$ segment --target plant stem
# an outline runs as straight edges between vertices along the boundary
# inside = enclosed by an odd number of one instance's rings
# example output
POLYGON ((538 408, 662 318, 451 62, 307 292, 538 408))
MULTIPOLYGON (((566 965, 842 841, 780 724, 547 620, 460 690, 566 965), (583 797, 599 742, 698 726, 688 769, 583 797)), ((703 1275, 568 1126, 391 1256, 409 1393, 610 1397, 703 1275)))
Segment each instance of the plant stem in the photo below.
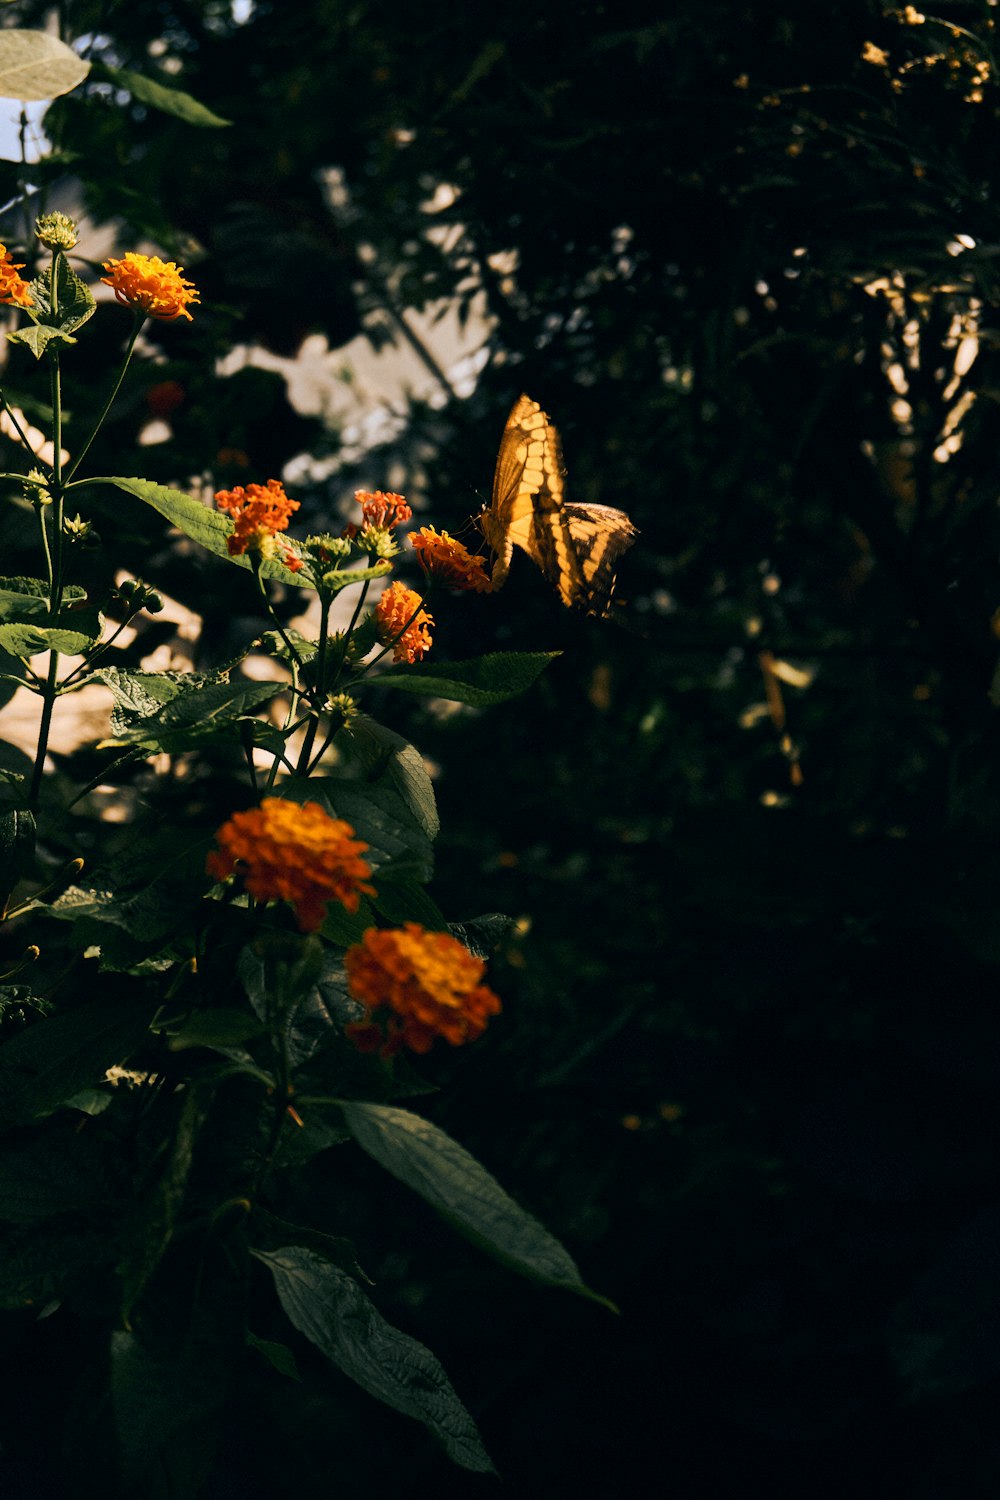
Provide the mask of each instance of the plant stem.
MULTIPOLYGON (((115 400, 123 382, 129 365, 138 334, 145 320, 145 314, 138 312, 135 317, 131 333, 119 375, 103 408, 91 432, 77 457, 71 466, 66 477, 68 483, 76 472, 101 428, 115 400)), ((58 463, 59 447, 56 447, 56 459, 58 463)))

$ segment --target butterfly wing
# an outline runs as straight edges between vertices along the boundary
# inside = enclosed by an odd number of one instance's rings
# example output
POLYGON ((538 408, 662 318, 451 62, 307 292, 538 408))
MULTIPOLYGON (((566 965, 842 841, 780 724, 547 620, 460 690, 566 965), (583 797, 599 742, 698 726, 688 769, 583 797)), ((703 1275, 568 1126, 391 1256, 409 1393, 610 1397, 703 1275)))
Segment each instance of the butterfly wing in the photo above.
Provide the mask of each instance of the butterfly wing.
POLYGON ((565 605, 602 615, 608 612, 614 584, 614 564, 638 534, 628 517, 621 511, 602 505, 568 504, 564 498, 564 470, 559 433, 539 405, 523 393, 512 409, 505 426, 497 460, 491 502, 479 518, 484 535, 496 555, 492 577, 493 589, 499 588, 507 577, 514 546, 521 547, 555 586, 565 605))
POLYGON ((504 428, 495 470, 491 501, 479 519, 487 541, 496 555, 492 577, 493 589, 499 588, 506 579, 515 544, 528 552, 539 565, 534 539, 536 513, 557 511, 562 505, 563 472, 562 453, 558 433, 538 404, 522 393, 512 408, 504 428))

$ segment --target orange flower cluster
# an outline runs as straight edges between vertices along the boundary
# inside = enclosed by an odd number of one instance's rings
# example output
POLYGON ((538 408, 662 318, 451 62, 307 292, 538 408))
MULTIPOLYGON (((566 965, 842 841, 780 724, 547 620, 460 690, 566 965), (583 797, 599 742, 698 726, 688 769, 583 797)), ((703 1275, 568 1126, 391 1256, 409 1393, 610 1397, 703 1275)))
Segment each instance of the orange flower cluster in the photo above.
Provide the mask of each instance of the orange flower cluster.
MULTIPOLYGON (((300 502, 288 498, 280 481, 271 479, 263 486, 255 484, 215 493, 215 501, 219 510, 229 514, 234 522, 234 530, 227 540, 228 553, 232 556, 255 552, 268 559, 278 554, 274 535, 287 529, 292 514, 300 507, 300 502)), ((291 551, 285 551, 280 558, 291 571, 298 571, 302 566, 301 559, 291 551)))
POLYGON ((362 510, 362 524, 348 523, 343 530, 343 536, 352 541, 364 530, 372 529, 390 531, 398 524, 404 523, 412 518, 412 510, 402 495, 392 492, 370 492, 359 490, 354 495, 362 510))
POLYGON ((438 533, 434 527, 423 527, 409 538, 418 555, 418 560, 425 573, 440 580, 449 588, 462 591, 490 592, 492 585, 486 574, 483 558, 470 553, 463 543, 451 537, 447 531, 438 533))
POLYGON ((157 319, 172 321, 180 317, 192 320, 186 305, 201 300, 193 284, 182 277, 182 269, 173 262, 165 262, 158 257, 129 252, 124 257, 103 262, 103 268, 111 274, 100 279, 103 283, 111 286, 118 301, 157 319))
POLYGON ((247 890, 257 901, 284 900, 293 906, 300 929, 307 932, 316 931, 323 923, 327 902, 337 900, 350 912, 357 911, 361 895, 375 893, 368 879, 373 872, 361 855, 370 846, 354 838, 354 828, 345 821, 333 818, 316 802, 300 804, 278 798, 265 798, 258 807, 234 814, 216 833, 219 849, 208 854, 207 872, 221 882, 233 873, 238 861, 242 865, 247 890))
POLYGON ((29 284, 20 277, 18 273, 25 263, 14 263, 11 254, 4 245, 0 244, 0 303, 30 308, 34 304, 29 289, 29 284))
POLYGON ((402 495, 392 492, 368 492, 360 490, 355 493, 355 500, 361 505, 364 525, 382 528, 391 528, 412 518, 412 510, 402 495))
POLYGON ((420 607, 421 596, 396 580, 385 589, 379 599, 375 610, 378 638, 383 645, 393 645, 393 661, 411 663, 422 657, 432 644, 429 627, 435 623, 433 617, 420 607))
POLYGON ((475 1039, 485 1030, 488 1017, 501 1011, 500 999, 481 982, 486 965, 447 932, 430 931, 411 921, 399 929, 366 929, 361 941, 346 951, 344 960, 350 994, 372 1012, 386 1008, 392 1013, 380 1024, 370 1019, 350 1025, 346 1030, 360 1050, 390 1055, 403 1045, 421 1054, 428 1052, 439 1035, 455 1046, 475 1039))

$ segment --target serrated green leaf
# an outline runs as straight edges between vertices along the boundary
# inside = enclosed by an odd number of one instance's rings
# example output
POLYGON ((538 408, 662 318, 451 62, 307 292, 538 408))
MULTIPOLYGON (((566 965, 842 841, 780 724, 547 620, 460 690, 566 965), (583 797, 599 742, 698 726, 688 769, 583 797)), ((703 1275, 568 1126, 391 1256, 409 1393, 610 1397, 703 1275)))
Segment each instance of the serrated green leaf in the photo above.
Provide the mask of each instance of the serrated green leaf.
POLYGON ((95 611, 86 610, 69 616, 62 615, 57 618, 74 620, 74 627, 59 624, 51 627, 11 622, 0 625, 0 647, 15 656, 28 657, 50 651, 71 655, 81 654, 99 641, 103 630, 103 618, 95 611))
POLYGON ((513 1201, 481 1164, 437 1126, 407 1111, 387 1105, 354 1102, 343 1105, 348 1126, 361 1147, 387 1170, 419 1194, 468 1237, 514 1269, 535 1280, 569 1290, 610 1306, 609 1302, 586 1287, 570 1254, 536 1219, 513 1201))
POLYGON ((95 65, 95 72, 130 93, 136 100, 182 120, 191 125, 202 128, 217 128, 229 126, 232 122, 215 114, 186 92, 172 88, 130 70, 114 67, 105 63, 95 65))
POLYGON ((389 687, 416 694, 466 703, 475 706, 488 706, 504 702, 526 691, 541 673, 560 653, 512 653, 495 653, 466 661, 434 665, 419 663, 389 667, 376 676, 362 678, 349 684, 352 691, 365 686, 389 687))
MULTIPOLYGON (((46 351, 52 348, 70 347, 77 342, 75 338, 61 329, 41 324, 32 324, 7 333, 7 340, 12 344, 20 344, 26 346, 32 353, 36 359, 40 359, 46 351)), ((0 39, 5 34, 0 30, 0 39)))
POLYGON ((88 75, 92 66, 56 37, 44 31, 11 28, 0 30, 0 97, 28 102, 54 99, 75 89, 88 75))
MULTIPOLYGON (((312 1250, 323 1260, 332 1262, 348 1275, 370 1286, 374 1284, 358 1263, 355 1247, 351 1241, 343 1237, 332 1236, 308 1226, 290 1223, 255 1203, 251 1214, 252 1245, 262 1251, 275 1251, 289 1245, 312 1250)), ((340 1139, 351 1139, 346 1129, 340 1139)))
POLYGON ((90 288, 74 273, 64 254, 56 257, 56 296, 54 309, 48 274, 36 276, 30 287, 34 305, 30 314, 40 328, 50 328, 68 335, 73 333, 92 317, 97 305, 90 288))
MULTIPOLYGON (((0 581, 0 620, 33 621, 48 614, 49 585, 44 580, 25 577, 2 577, 0 581)), ((66 585, 62 591, 63 607, 83 601, 86 597, 86 590, 76 585, 66 585)))
MULTIPOLYGON (((137 713, 125 709, 120 698, 111 718, 112 736, 100 743, 118 746, 132 745, 150 750, 175 753, 192 748, 230 729, 287 687, 283 682, 261 682, 242 678, 235 682, 206 680, 199 674, 178 674, 171 697, 150 713, 144 708, 137 713)), ((137 686, 134 677, 130 685, 134 690, 137 686)))
POLYGON ((387 780, 398 794, 401 802, 429 841, 433 841, 439 833, 440 825, 432 781, 419 751, 402 737, 365 714, 359 714, 348 723, 347 730, 351 744, 371 780, 387 780))
POLYGON ((432 847, 429 839, 389 780, 369 782, 330 777, 316 777, 303 784, 290 783, 283 788, 285 796, 297 801, 316 800, 333 816, 350 822, 358 838, 369 845, 364 857, 376 873, 373 882, 377 887, 379 870, 390 863, 399 876, 413 876, 426 882, 432 873, 432 847))
POLYGON ((388 1405, 425 1423, 457 1464, 477 1472, 495 1472, 469 1414, 456 1395, 437 1359, 426 1347, 386 1322, 353 1279, 311 1250, 288 1245, 270 1253, 257 1250, 251 1252, 271 1270, 280 1302, 293 1325, 363 1389, 388 1405))
MULTIPOLYGON (((214 511, 183 492, 145 480, 134 478, 105 476, 88 482, 113 485, 149 505, 178 529, 212 553, 230 563, 249 571, 252 565, 248 555, 230 556, 226 542, 234 529, 232 520, 222 513, 214 511)), ((304 571, 292 572, 276 559, 263 559, 260 564, 261 575, 298 587, 310 588, 314 586, 304 571)))

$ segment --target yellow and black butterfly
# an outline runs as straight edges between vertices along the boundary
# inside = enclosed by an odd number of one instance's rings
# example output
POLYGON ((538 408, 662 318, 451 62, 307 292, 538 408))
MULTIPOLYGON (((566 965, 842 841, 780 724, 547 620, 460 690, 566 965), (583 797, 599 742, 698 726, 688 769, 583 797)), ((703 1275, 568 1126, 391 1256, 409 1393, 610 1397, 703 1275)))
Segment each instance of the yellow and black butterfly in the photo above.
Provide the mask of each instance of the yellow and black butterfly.
POLYGON ((637 531, 626 513, 605 505, 571 503, 564 500, 564 471, 559 434, 537 402, 522 394, 513 406, 505 426, 496 465, 491 500, 477 518, 484 537, 495 554, 491 585, 496 591, 506 580, 515 545, 523 549, 557 588, 564 605, 602 616, 610 611, 616 561, 634 541, 637 531))

